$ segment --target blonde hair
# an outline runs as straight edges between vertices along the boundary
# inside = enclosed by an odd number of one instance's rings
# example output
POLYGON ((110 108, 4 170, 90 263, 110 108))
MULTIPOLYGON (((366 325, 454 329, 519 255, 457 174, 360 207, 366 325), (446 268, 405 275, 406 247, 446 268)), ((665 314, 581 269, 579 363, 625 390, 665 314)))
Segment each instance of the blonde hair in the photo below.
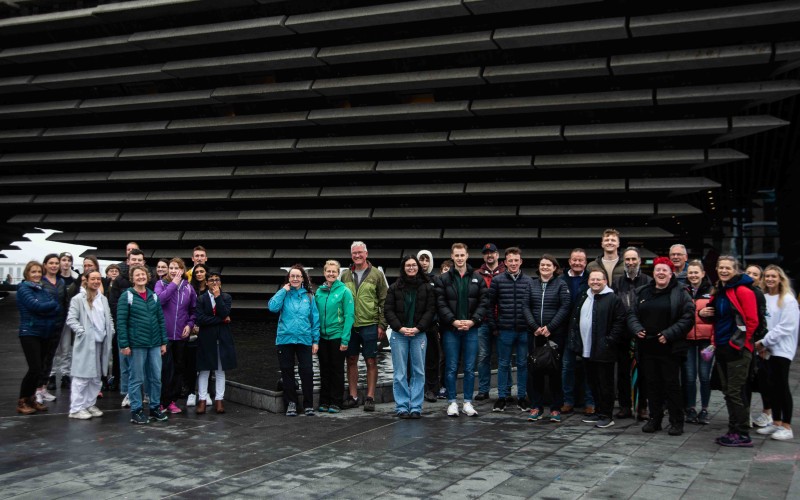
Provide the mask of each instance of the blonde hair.
POLYGON ((86 291, 86 296, 88 305, 90 309, 93 309, 93 303, 98 294, 98 291, 88 288, 88 280, 91 274, 96 273, 102 276, 99 270, 93 270, 84 274, 85 280, 82 284, 82 286, 86 291))
POLYGON ((780 267, 776 265, 770 264, 764 270, 762 277, 769 271, 774 271, 779 275, 778 292, 778 306, 783 308, 783 299, 786 294, 795 295, 791 287, 789 279, 784 270, 780 267))
POLYGON ((340 270, 341 269, 341 265, 337 260, 329 259, 324 264, 323 268, 323 272, 329 266, 334 266, 338 269, 340 270))

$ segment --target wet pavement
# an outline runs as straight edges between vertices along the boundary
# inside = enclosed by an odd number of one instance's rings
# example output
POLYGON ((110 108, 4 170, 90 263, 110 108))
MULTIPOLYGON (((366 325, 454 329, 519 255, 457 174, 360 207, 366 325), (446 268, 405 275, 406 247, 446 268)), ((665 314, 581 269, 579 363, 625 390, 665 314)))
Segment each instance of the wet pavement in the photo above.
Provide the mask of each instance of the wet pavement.
MULTIPOLYGON (((374 415, 353 409, 337 415, 291 418, 228 403, 227 413, 198 416, 191 412, 172 416, 168 422, 138 426, 129 423, 129 412, 120 408, 121 396, 109 393, 98 405, 106 415, 86 421, 67 419, 68 393, 62 389, 47 413, 17 417, 15 405, 25 364, 16 334, 17 316, 12 296, 0 303, 0 498, 268 498, 473 498, 502 499, 529 498, 640 498, 645 499, 800 498, 800 440, 778 442, 753 433, 755 445, 752 449, 721 448, 712 441, 724 431, 727 417, 720 394, 714 391, 710 411, 714 420, 707 426, 687 424, 685 435, 670 438, 665 432, 642 434, 640 424, 624 419, 608 430, 594 429, 573 415, 560 424, 528 423, 523 412, 490 413, 491 404, 478 405, 478 418, 447 418, 443 402, 426 405, 422 420, 393 419, 393 403, 380 404, 374 415)), ((790 376, 798 403, 800 371, 795 365, 790 376)))

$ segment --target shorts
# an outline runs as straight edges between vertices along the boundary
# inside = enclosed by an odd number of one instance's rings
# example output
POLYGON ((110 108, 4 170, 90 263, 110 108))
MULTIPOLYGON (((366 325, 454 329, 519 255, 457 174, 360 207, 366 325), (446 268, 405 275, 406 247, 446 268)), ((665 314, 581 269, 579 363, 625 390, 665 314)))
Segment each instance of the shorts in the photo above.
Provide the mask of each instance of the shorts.
POLYGON ((359 327, 353 327, 347 351, 347 357, 356 357, 361 353, 365 359, 377 357, 378 349, 378 324, 359 327))

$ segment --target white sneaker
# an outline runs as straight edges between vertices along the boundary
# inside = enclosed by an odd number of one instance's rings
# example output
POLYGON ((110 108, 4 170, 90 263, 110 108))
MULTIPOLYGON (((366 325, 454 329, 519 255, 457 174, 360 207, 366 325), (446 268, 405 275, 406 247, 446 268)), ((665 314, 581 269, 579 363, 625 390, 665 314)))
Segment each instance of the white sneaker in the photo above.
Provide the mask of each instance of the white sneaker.
POLYGON ((213 404, 212 399, 210 396, 210 394, 207 394, 206 399, 206 401, 207 405, 211 405, 213 404))
POLYGON ((43 394, 39 391, 37 391, 35 395, 35 401, 39 404, 43 404, 44 402, 43 394))
POLYGON ((757 429, 756 433, 763 435, 770 435, 778 431, 779 427, 772 424, 771 424, 764 427, 757 429))
POLYGON ((77 412, 69 414, 69 418, 80 419, 84 420, 91 419, 93 415, 86 410, 81 410, 77 412))
POLYGON ((129 408, 131 405, 130 401, 129 396, 127 393, 122 401, 121 406, 121 407, 125 408, 129 408))
POLYGON ((88 413, 93 417, 101 417, 104 413, 96 406, 92 406, 87 409, 88 413))
POLYGON ((466 415, 471 417, 479 415, 478 414, 478 413, 474 408, 471 402, 468 401, 463 404, 462 408, 462 412, 466 415))
POLYGON ((196 395, 193 393, 187 397, 186 406, 189 407, 196 406, 196 395))
POLYGON ((793 431, 782 426, 771 435, 772 439, 784 441, 793 439, 793 431))
POLYGON ((46 390, 48 389, 43 389, 42 388, 41 393, 43 399, 48 402, 52 402, 56 400, 56 396, 53 395, 46 390))
POLYGON ((453 417, 458 417, 459 415, 459 410, 458 406, 456 402, 453 402, 449 404, 447 411, 447 415, 453 417))
POLYGON ((753 425, 760 427, 765 427, 773 423, 772 416, 765 413, 761 413, 756 419, 753 419, 753 425))

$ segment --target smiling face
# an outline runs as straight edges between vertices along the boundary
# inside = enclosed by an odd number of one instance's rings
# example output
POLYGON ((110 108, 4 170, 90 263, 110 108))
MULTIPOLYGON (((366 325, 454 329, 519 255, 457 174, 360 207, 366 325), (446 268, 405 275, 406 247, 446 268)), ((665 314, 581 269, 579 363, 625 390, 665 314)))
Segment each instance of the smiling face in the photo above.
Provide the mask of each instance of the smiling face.
POLYGON ((592 271, 588 278, 588 285, 593 294, 597 294, 601 292, 607 285, 607 281, 605 275, 602 271, 592 271))
POLYGON ((148 277, 147 272, 142 269, 137 269, 133 271, 132 277, 133 281, 135 287, 141 288, 145 287, 148 282, 148 277))
POLYGON ((339 270, 338 266, 332 265, 326 265, 324 269, 324 276, 327 284, 330 285, 338 279, 339 274, 339 270))
POLYGON ((112 269, 108 269, 106 273, 108 278, 112 280, 116 279, 120 274, 120 272, 118 268, 110 268, 112 269))
POLYGON ((570 255, 569 262, 570 269, 574 275, 581 275, 584 271, 586 267, 587 263, 587 258, 585 253, 581 252, 574 252, 570 255))
POLYGON ((368 253, 365 247, 361 246, 356 246, 351 249, 351 256, 353 264, 356 268, 360 268, 366 264, 368 253))
POLYGON ((44 262, 46 273, 50 276, 58 274, 60 267, 60 262, 57 257, 53 257, 44 262))
POLYGON ((719 259, 716 270, 720 281, 724 284, 731 280, 737 273, 736 264, 735 262, 727 259, 719 259))
POLYGON ((499 257, 499 252, 483 252, 483 259, 488 267, 493 268, 498 261, 499 257))
POLYGON ((36 266, 31 266, 27 273, 28 275, 26 279, 32 282, 37 283, 41 281, 43 274, 43 270, 41 266, 35 265, 36 266))
POLYGON ((555 271, 555 267, 553 263, 548 259, 541 259, 539 263, 538 274, 542 280, 547 281, 552 277, 555 271))
POLYGON ((640 260, 639 256, 637 252, 632 250, 627 250, 623 255, 625 269, 628 274, 632 274, 637 273, 640 265, 640 260))
POLYGON ((87 280, 87 288, 94 291, 98 291, 100 289, 102 282, 100 272, 94 271, 88 275, 87 280))
POLYGON ((173 262, 169 264, 168 269, 169 275, 171 279, 173 279, 183 274, 183 270, 177 263, 173 262))
POLYGON ((613 234, 608 234, 603 237, 601 241, 601 245, 603 249, 606 253, 613 254, 617 253, 620 245, 619 237, 613 234))
POLYGON ((419 271, 419 268, 417 264, 413 259, 410 259, 405 262, 403 267, 405 274, 409 277, 413 277, 417 275, 419 271))
POLYGON ((161 277, 166 276, 169 270, 168 262, 160 261, 157 264, 156 268, 156 272, 157 276, 161 277))
POLYGON ((690 265, 687 269, 687 280, 693 287, 697 288, 701 284, 702 280, 705 276, 705 271, 698 266, 694 266, 690 265))
POLYGON ((673 273, 669 266, 665 264, 658 264, 654 267, 653 276, 654 280, 657 288, 661 289, 666 288, 669 283, 673 273))
POLYGON ((510 253, 505 256, 505 261, 506 269, 512 274, 517 274, 522 264, 522 259, 520 254, 510 253))
POLYGON ((462 248, 456 248, 451 250, 451 258, 453 261, 456 268, 463 268, 466 264, 468 258, 468 254, 466 249, 462 248))
POLYGON ((128 263, 131 267, 135 265, 144 265, 144 255, 142 254, 133 254, 128 256, 128 263))
POLYGON ((303 276, 302 272, 298 269, 292 269, 289 274, 289 285, 293 288, 297 289, 301 287, 303 283, 303 276))
POLYGON ((755 266, 748 266, 744 272, 753 279, 757 284, 762 278, 762 273, 760 268, 755 266))
POLYGON ((773 295, 778 293, 778 289, 781 279, 781 278, 778 272, 772 269, 770 269, 764 272, 764 282, 766 287, 769 294, 773 295))
POLYGON ((675 269, 679 271, 683 270, 684 267, 688 259, 687 253, 683 245, 673 245, 670 249, 669 254, 669 258, 672 262, 675 269))

